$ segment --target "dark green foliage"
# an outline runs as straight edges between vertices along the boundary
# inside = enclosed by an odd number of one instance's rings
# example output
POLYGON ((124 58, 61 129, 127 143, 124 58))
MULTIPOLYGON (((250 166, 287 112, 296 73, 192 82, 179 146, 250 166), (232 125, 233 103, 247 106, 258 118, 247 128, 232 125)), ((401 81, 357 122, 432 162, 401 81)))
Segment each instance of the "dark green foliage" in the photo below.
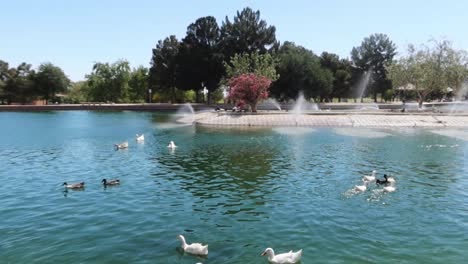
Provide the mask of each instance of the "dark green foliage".
POLYGON ((200 90, 206 87, 208 91, 208 102, 211 98, 211 93, 217 89, 221 78, 224 72, 223 61, 223 56, 219 51, 220 30, 214 17, 209 16, 197 19, 194 23, 190 24, 187 29, 187 35, 182 41, 180 45, 177 63, 178 63, 177 74, 177 88, 184 90, 194 90, 198 96, 200 90))
POLYGON ((124 102, 128 102, 129 96, 130 67, 128 62, 124 60, 120 60, 112 64, 106 63, 95 63, 91 74, 87 76, 87 84, 89 87, 89 96, 92 101, 99 102, 112 102, 117 103, 124 102))
POLYGON ((70 84, 70 81, 61 68, 57 67, 50 63, 44 63, 39 66, 38 71, 35 76, 35 83, 37 91, 41 94, 41 96, 45 99, 46 103, 58 93, 62 93, 65 92, 70 84))
POLYGON ((231 23, 227 16, 225 20, 222 24, 221 31, 221 44, 222 50, 226 58, 230 58, 236 54, 247 53, 251 53, 258 50, 260 53, 264 53, 278 45, 276 41, 275 33, 276 29, 274 26, 268 26, 266 22, 260 19, 260 11, 254 11, 250 8, 246 7, 240 13, 239 10, 231 23))
POLYGON ((139 67, 133 70, 130 75, 129 86, 129 96, 130 102, 137 103, 142 103, 148 100, 148 93, 149 95, 148 86, 148 69, 142 66, 139 66, 139 67))
POLYGON ((170 91, 172 102, 175 103, 177 99, 176 92, 176 76, 178 64, 177 64, 179 49, 179 43, 177 39, 173 34, 162 41, 160 40, 153 51, 153 55, 151 61, 151 67, 149 71, 149 86, 152 90, 157 91, 170 91))
POLYGON ((8 70, 6 82, 3 93, 5 98, 9 103, 16 102, 24 104, 36 98, 38 94, 37 90, 35 90, 35 72, 32 68, 31 64, 22 63, 15 68, 11 68, 8 70))
POLYGON ((320 63, 322 67, 331 71, 333 75, 333 86, 331 94, 331 97, 337 97, 341 102, 341 97, 347 96, 350 93, 352 81, 352 69, 351 62, 346 59, 340 59, 338 55, 326 52, 323 52, 320 58, 320 63))
POLYGON ((311 51, 308 50, 291 42, 285 42, 278 51, 278 55, 280 62, 278 67, 279 79, 273 83, 269 92, 280 101, 285 101, 291 99, 296 99, 301 91, 302 91, 307 99, 313 98, 321 100, 330 96, 332 90, 333 80, 333 76, 331 71, 321 67, 319 58, 311 51))
POLYGON ((396 45, 384 34, 374 34, 362 40, 361 46, 352 48, 351 57, 354 64, 362 73, 369 70, 372 70, 372 80, 369 85, 370 87, 366 90, 372 93, 375 101, 377 97, 377 93, 384 93, 387 89, 391 89, 391 82, 388 80, 387 75, 386 66, 390 65, 396 53, 396 45))

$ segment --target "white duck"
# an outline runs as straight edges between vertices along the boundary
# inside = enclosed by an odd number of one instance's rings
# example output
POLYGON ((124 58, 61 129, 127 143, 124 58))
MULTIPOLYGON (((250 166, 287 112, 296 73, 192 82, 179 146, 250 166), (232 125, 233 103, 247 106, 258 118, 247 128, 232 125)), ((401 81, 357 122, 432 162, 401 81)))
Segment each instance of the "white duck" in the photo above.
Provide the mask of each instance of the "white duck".
POLYGON ((371 181, 371 182, 376 180, 376 175, 377 171, 375 170, 373 170, 371 175, 364 175, 363 178, 364 181, 371 181))
POLYGON ((136 134, 136 141, 141 142, 143 142, 145 140, 144 135, 145 134, 140 135, 136 134))
POLYGON ((391 183, 392 184, 396 183, 396 181, 394 177, 389 177, 387 176, 386 178, 387 182, 391 183))
POLYGON ((166 147, 173 149, 177 147, 173 141, 170 141, 169 145, 166 147))
POLYGON ((365 192, 367 189, 367 183, 368 182, 364 181, 363 185, 355 185, 355 186, 354 190, 358 192, 365 192))
POLYGON ((127 141, 119 144, 115 144, 116 149, 124 149, 128 148, 128 143, 127 141))
POLYGON ((202 245, 201 243, 197 243, 187 244, 185 239, 183 235, 178 235, 177 239, 181 240, 182 244, 182 249, 186 252, 190 254, 197 255, 208 255, 208 245, 202 245))
POLYGON ((302 249, 296 252, 291 251, 287 253, 283 253, 281 254, 275 255, 274 251, 272 248, 268 248, 260 255, 263 256, 267 255, 268 257, 269 262, 276 264, 293 264, 299 262, 301 258, 302 254, 302 249))
POLYGON ((392 185, 388 186, 387 186, 383 188, 383 191, 386 192, 392 192, 396 191, 396 187, 392 185))

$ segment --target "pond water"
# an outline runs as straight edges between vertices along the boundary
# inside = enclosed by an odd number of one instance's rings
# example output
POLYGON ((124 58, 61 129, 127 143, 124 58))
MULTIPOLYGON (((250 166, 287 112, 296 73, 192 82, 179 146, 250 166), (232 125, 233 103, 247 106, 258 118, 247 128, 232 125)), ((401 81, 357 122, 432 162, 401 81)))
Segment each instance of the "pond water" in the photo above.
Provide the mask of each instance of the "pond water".
POLYGON ((468 257, 468 131, 456 130, 389 129, 317 128, 268 128, 254 129, 214 128, 174 125, 167 114, 140 112, 72 112, 0 113, 0 263, 254 263, 269 263, 260 253, 268 246, 279 253, 303 248, 302 263, 463 263, 468 257), (361 184, 362 175, 369 173, 377 169, 379 179, 386 173, 396 178, 396 192, 384 193, 381 188, 371 183, 366 193, 353 192, 354 186, 361 184), (177 234, 183 234, 189 242, 209 243, 209 256, 205 258, 182 254, 177 234), (66 182, 86 182, 86 188, 81 191, 65 191, 61 183, 66 182), (101 183, 102 178, 120 178, 121 186, 103 188, 101 183), (113 144, 129 141, 129 149, 115 151, 113 144), (179 146, 173 152, 166 147, 171 139, 179 146), (136 133, 145 135, 145 143, 136 143, 136 133))

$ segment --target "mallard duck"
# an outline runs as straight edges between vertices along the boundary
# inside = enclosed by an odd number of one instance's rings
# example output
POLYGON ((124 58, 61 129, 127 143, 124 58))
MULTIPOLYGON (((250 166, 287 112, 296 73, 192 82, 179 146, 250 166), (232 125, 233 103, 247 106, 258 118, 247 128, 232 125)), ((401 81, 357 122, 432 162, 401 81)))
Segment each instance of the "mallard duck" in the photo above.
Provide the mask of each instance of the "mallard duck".
POLYGON ((364 175, 363 178, 364 181, 375 181, 376 179, 376 175, 377 171, 375 170, 373 170, 371 175, 364 175))
POLYGON ((118 185, 120 184, 120 180, 118 179, 112 179, 108 180, 104 179, 102 181, 103 185, 107 186, 114 185, 118 185))
POLYGON ((384 176, 384 180, 377 179, 376 182, 376 184, 387 184, 392 183, 390 184, 396 183, 396 180, 392 177, 388 177, 385 173, 384 176))
POLYGON ((136 134, 136 141, 141 142, 143 142, 145 140, 144 135, 145 134, 140 135, 136 134))
POLYGON ((127 141, 119 144, 117 144, 113 145, 117 148, 115 149, 124 149, 128 148, 128 143, 127 141))
POLYGON ((185 239, 183 235, 178 235, 177 237, 180 241, 181 239, 182 244, 181 246, 184 251, 190 254, 197 255, 208 255, 208 245, 202 245, 201 243, 197 243, 187 244, 185 239))
POLYGON ((267 255, 268 257, 269 262, 277 264, 293 264, 299 262, 301 258, 302 254, 302 249, 296 252, 291 251, 287 253, 283 253, 281 254, 275 255, 274 251, 272 248, 268 248, 260 255, 263 256, 267 255))
POLYGON ((64 181, 63 186, 65 186, 65 188, 72 189, 79 189, 84 188, 85 183, 83 182, 72 184, 68 184, 66 181, 65 183, 64 181))
POLYGON ((170 142, 167 147, 170 148, 174 149, 175 148, 177 147, 174 142, 175 141, 170 141, 170 142))

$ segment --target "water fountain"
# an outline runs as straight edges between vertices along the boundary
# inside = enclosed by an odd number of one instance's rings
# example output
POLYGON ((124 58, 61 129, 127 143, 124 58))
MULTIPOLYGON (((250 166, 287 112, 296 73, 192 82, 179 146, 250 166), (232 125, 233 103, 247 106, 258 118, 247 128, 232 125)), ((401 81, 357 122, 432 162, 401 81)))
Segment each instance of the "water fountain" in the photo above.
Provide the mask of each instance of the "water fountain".
POLYGON ((263 102, 262 103, 259 107, 260 109, 260 107, 264 108, 265 107, 270 108, 274 108, 280 111, 282 110, 280 104, 273 98, 269 98, 263 102))
POLYGON ((186 103, 179 108, 171 121, 175 122, 179 124, 187 125, 191 125, 194 123, 195 119, 195 112, 193 108, 190 103, 186 103))
POLYGON ((306 101, 304 96, 302 92, 300 92, 298 98, 292 108, 291 112, 296 116, 303 114, 304 114, 304 111, 320 111, 320 110, 317 104, 312 100, 312 102, 310 102, 306 101))
POLYGON ((451 115, 455 113, 460 112, 466 111, 468 110, 468 106, 465 101, 464 103, 462 99, 465 99, 468 94, 468 82, 463 82, 460 89, 456 92, 454 97, 455 101, 456 102, 452 102, 450 107, 449 114, 451 115))
POLYGON ((361 77, 355 88, 355 92, 354 94, 356 97, 361 99, 361 103, 362 103, 363 97, 371 80, 372 70, 373 69, 368 69, 370 70, 365 71, 363 75, 361 77))

